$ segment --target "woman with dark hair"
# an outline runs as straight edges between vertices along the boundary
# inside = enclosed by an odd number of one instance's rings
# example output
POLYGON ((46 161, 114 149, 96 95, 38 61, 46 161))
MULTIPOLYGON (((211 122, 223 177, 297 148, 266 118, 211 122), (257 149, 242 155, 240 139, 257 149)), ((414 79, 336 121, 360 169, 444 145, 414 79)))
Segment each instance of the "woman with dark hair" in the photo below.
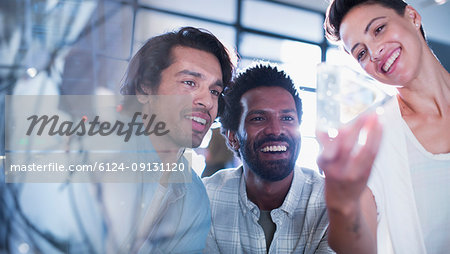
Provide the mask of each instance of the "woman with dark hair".
POLYGON ((450 75, 440 63, 427 44, 421 23, 421 17, 415 9, 401 0, 332 0, 328 9, 325 25, 328 39, 342 42, 344 50, 354 57, 368 74, 380 82, 395 86, 399 93, 383 107, 385 112, 378 120, 375 116, 363 117, 352 126, 344 127, 334 140, 318 135, 324 149, 318 161, 326 176, 326 197, 330 221, 329 232, 329 245, 339 253, 426 253, 447 253, 450 246, 450 166, 450 75), (365 145, 357 148, 356 142, 361 128, 367 128, 368 134, 365 145))

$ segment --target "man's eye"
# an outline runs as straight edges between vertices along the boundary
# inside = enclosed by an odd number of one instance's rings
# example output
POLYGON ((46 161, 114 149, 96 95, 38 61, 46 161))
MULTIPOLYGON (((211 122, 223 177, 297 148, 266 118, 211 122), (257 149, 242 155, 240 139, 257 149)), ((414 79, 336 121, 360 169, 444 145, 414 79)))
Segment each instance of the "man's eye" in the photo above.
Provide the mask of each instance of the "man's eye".
POLYGON ((295 119, 291 116, 285 116, 281 118, 281 120, 286 121, 292 121, 295 119))
POLYGON ((218 96, 222 93, 220 91, 216 90, 210 90, 211 94, 213 94, 214 96, 218 96))
POLYGON ((264 120, 263 117, 254 117, 249 120, 251 121, 260 121, 264 120))
POLYGON ((366 50, 362 50, 358 53, 357 58, 358 62, 362 60, 366 54, 366 50))
POLYGON ((195 86, 195 82, 193 81, 183 81, 183 83, 189 86, 195 86))

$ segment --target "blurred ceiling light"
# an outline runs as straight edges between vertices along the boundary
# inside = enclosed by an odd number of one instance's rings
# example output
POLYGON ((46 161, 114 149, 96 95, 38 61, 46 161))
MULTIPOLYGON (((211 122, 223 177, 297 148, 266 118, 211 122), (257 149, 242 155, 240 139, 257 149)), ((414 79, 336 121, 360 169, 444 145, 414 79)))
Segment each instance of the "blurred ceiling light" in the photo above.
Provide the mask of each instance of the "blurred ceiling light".
POLYGON ((441 5, 447 2, 447 0, 434 0, 436 4, 441 5))
POLYGON ((38 72, 36 68, 31 67, 27 69, 26 72, 30 78, 34 78, 37 74, 38 72))

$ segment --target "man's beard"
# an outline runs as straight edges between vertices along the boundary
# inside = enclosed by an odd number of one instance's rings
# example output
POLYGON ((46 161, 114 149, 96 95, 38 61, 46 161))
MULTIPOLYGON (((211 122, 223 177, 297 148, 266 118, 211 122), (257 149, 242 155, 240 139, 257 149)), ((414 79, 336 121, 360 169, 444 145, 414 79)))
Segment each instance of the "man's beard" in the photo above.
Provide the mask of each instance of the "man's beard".
POLYGON ((239 150, 243 160, 249 167, 254 173, 264 180, 271 182, 279 181, 285 178, 294 170, 295 164, 299 151, 300 146, 300 142, 295 142, 284 135, 277 137, 268 137, 255 141, 252 146, 247 142, 241 138, 239 138, 240 148, 239 150), (259 157, 258 152, 260 145, 261 145, 267 142, 280 142, 280 141, 288 143, 290 152, 290 157, 286 159, 266 161, 262 161, 259 157))

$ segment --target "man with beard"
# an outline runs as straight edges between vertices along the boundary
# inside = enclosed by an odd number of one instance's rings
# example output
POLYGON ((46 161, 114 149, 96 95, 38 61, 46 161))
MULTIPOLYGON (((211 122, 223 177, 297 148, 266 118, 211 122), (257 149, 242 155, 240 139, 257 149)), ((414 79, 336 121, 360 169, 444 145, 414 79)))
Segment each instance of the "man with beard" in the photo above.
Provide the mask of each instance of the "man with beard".
POLYGON ((222 134, 226 137, 228 146, 241 158, 243 165, 235 169, 222 169, 209 178, 203 178, 210 199, 212 212, 212 225, 207 241, 206 253, 333 253, 327 242, 327 231, 328 221, 323 193, 324 180, 317 172, 307 169, 296 167, 295 163, 299 153, 301 140, 299 129, 302 113, 302 104, 292 80, 283 72, 269 65, 258 65, 248 69, 237 77, 230 89, 225 94, 225 110, 220 120, 222 124, 222 134))

